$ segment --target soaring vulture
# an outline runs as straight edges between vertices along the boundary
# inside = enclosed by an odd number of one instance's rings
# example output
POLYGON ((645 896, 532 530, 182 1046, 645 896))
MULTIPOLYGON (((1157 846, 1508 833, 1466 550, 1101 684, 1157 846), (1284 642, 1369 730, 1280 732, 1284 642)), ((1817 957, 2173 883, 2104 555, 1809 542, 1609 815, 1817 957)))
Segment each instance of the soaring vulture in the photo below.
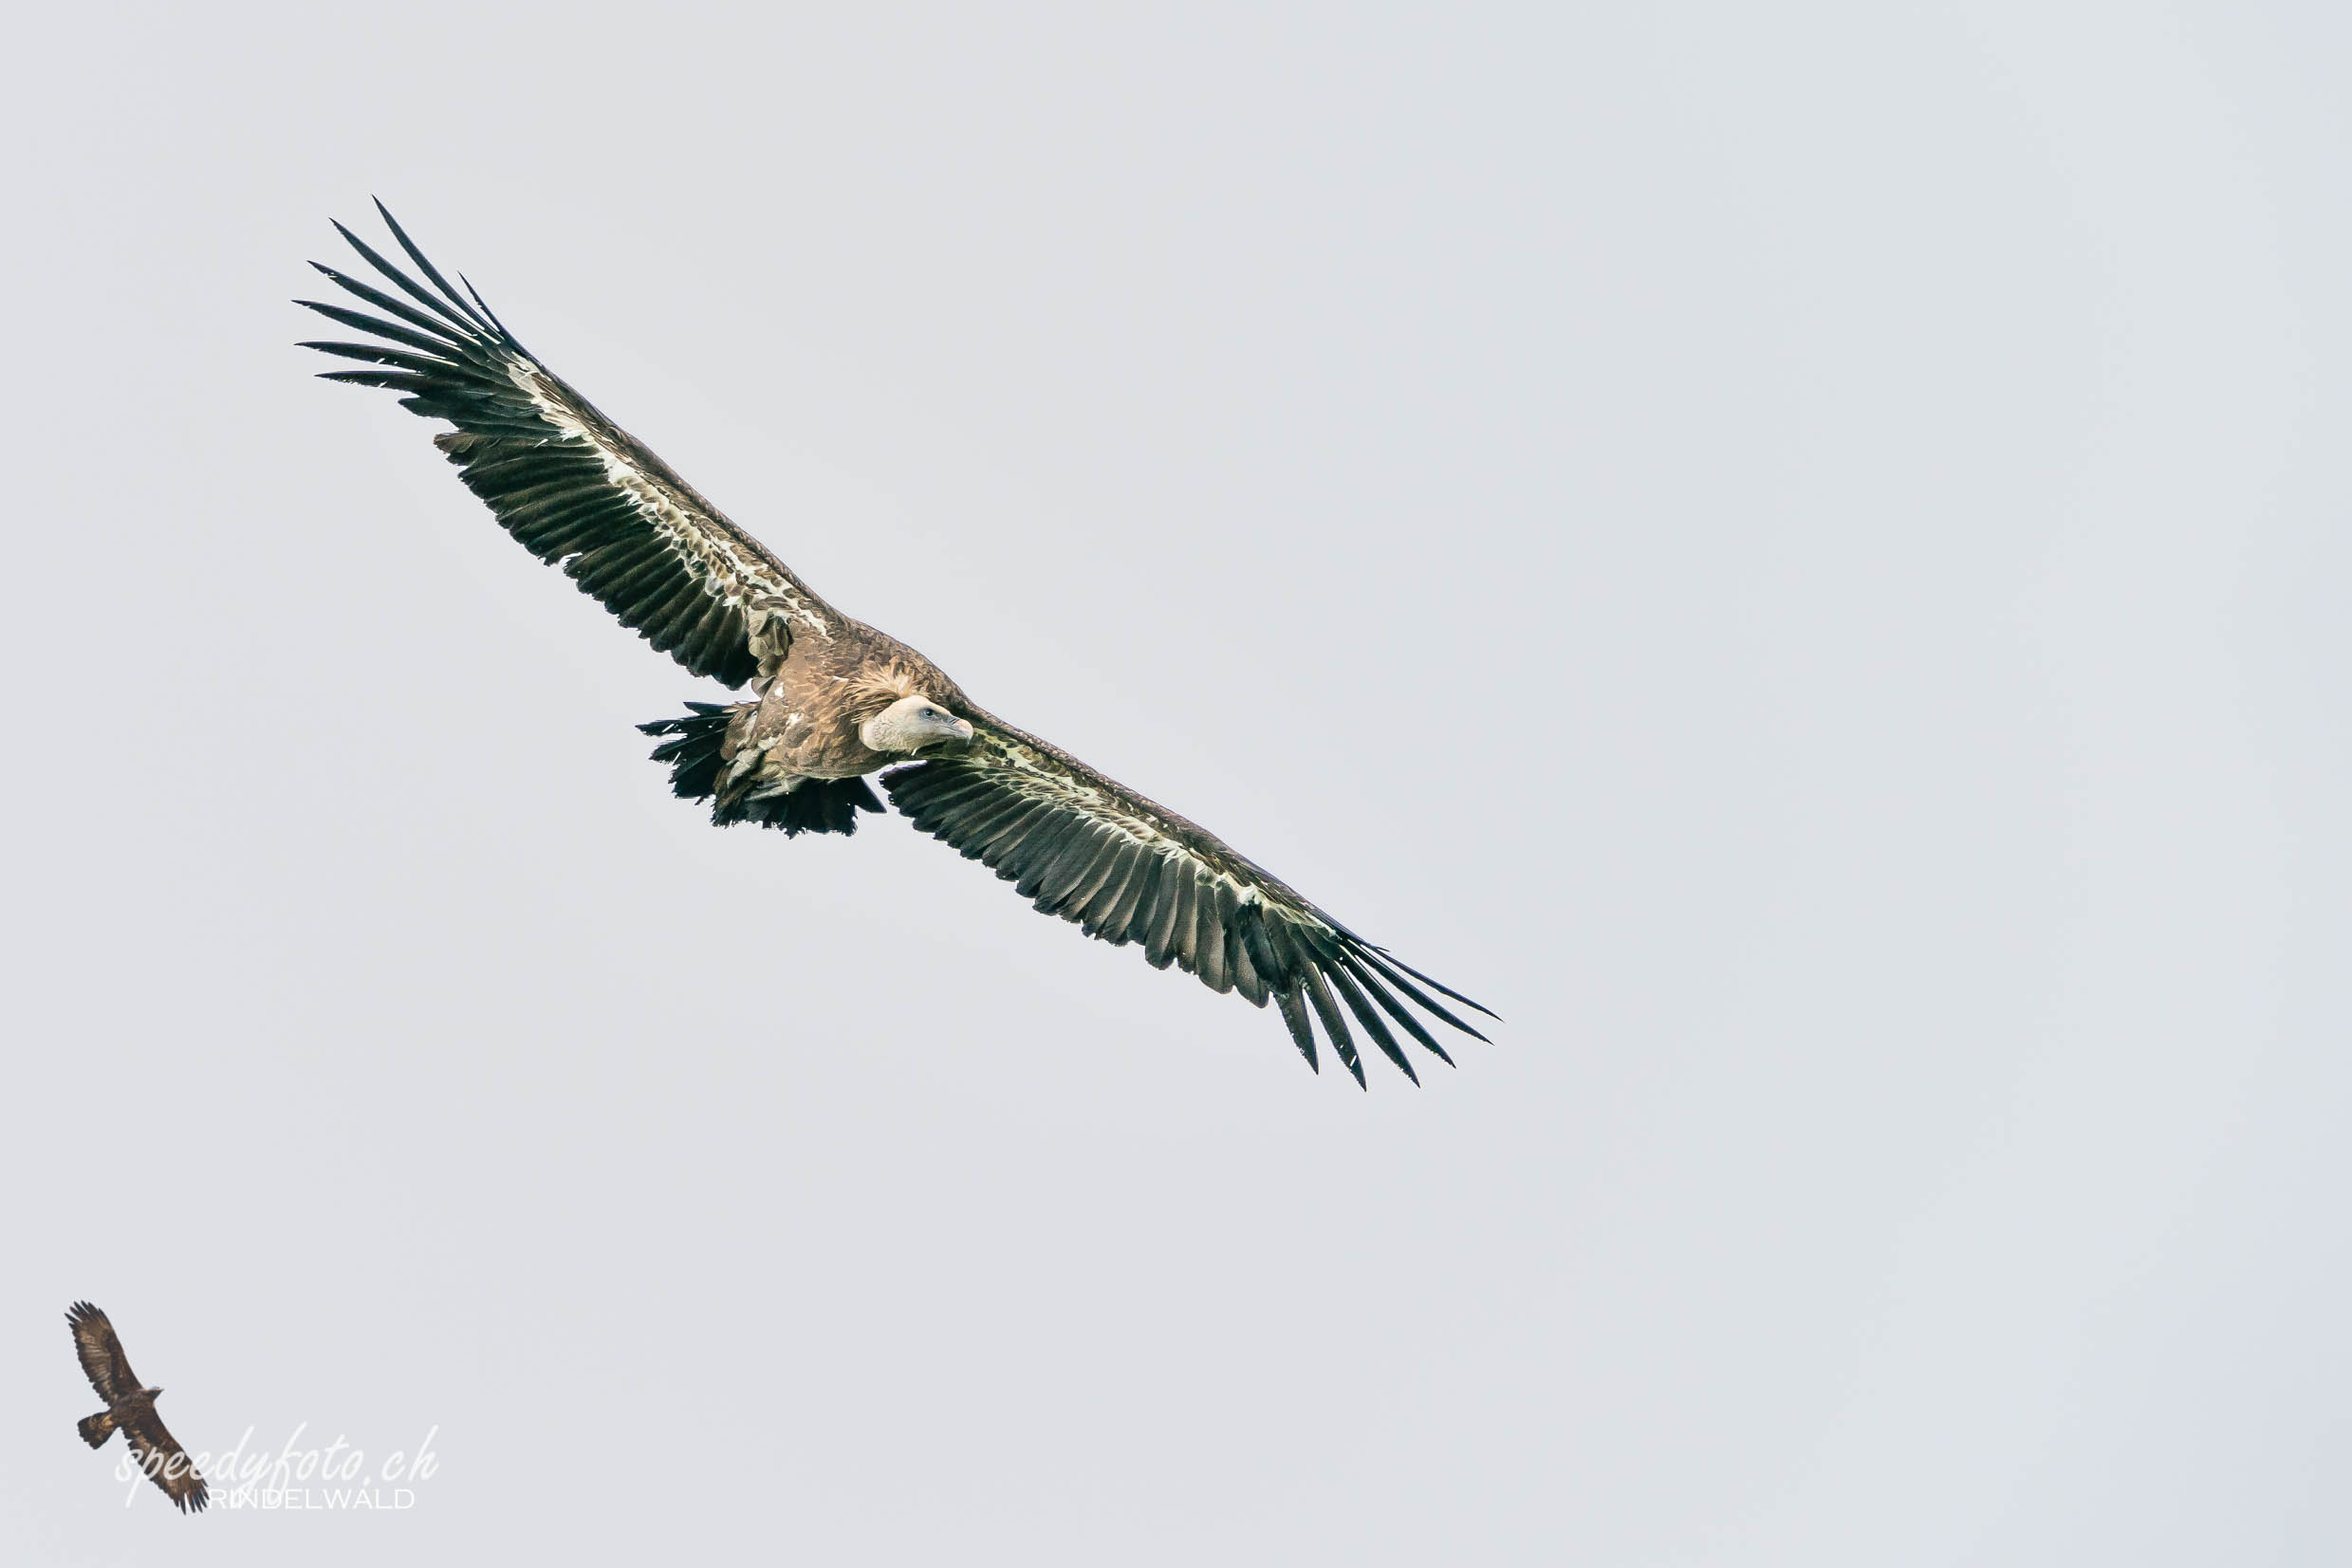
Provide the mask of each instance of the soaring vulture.
POLYGON ((680 798, 710 801, 714 823, 755 822, 786 832, 854 833, 859 813, 883 810, 865 778, 880 769, 882 788, 913 824, 991 869, 1037 908, 1113 945, 1139 944, 1154 968, 1178 967, 1215 990, 1275 1005, 1309 1067, 1317 1065, 1316 1023, 1361 1085, 1364 1078, 1349 1020, 1417 1083, 1398 1031, 1452 1062, 1414 1009, 1483 1040, 1436 996, 1494 1015, 1366 941, 1204 829, 986 711, 916 650, 832 608, 772 554, 531 355, 466 282, 462 294, 430 263, 380 202, 377 209, 422 282, 337 223, 339 231, 387 288, 315 262, 317 269, 364 306, 297 302, 368 340, 304 344, 374 368, 328 372, 325 378, 395 390, 409 412, 454 426, 433 439, 510 535, 693 673, 750 693, 733 705, 690 703, 688 715, 643 725, 680 798))
POLYGON ((120 1343, 105 1314, 86 1301, 71 1305, 67 1316, 81 1367, 107 1408, 78 1422, 78 1432, 93 1449, 102 1447, 115 1430, 120 1430, 143 1470, 183 1513, 203 1510, 208 1503, 207 1484, 157 1414, 155 1401, 163 1389, 142 1386, 129 1365, 120 1343))

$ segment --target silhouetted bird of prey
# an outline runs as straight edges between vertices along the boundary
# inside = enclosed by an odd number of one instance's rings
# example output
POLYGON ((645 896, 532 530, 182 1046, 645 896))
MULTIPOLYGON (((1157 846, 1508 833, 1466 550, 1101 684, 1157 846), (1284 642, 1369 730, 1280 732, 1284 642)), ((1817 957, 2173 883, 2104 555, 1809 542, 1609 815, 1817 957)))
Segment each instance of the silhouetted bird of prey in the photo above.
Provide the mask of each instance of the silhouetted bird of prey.
POLYGON ((471 287, 454 288, 379 204, 391 233, 423 282, 337 225, 379 282, 312 264, 367 309, 298 302, 370 340, 305 345, 376 367, 327 373, 328 378, 394 390, 410 412, 454 427, 433 439, 510 535, 694 673, 750 692, 733 705, 693 703, 687 715, 646 725, 678 797, 710 802, 714 823, 757 822, 787 833, 854 833, 859 813, 883 810, 865 778, 882 769, 881 786, 913 824, 991 868, 1042 911, 1113 945, 1138 944, 1155 968, 1176 965, 1215 990, 1275 1005, 1310 1067, 1317 1063, 1316 1022, 1360 1084, 1364 1078, 1348 1019, 1416 1082, 1398 1031, 1451 1062, 1414 1008, 1483 1040, 1436 996, 1494 1015, 1372 945, 1201 827, 987 712, 919 652, 834 609, 762 545, 531 355, 471 287))
POLYGON ((208 1501, 207 1484, 157 1415, 155 1401, 163 1389, 141 1386, 106 1315, 88 1301, 75 1302, 67 1315, 80 1365, 107 1409, 78 1422, 79 1435, 94 1449, 101 1447, 120 1429, 144 1471, 182 1512, 202 1511, 208 1501))

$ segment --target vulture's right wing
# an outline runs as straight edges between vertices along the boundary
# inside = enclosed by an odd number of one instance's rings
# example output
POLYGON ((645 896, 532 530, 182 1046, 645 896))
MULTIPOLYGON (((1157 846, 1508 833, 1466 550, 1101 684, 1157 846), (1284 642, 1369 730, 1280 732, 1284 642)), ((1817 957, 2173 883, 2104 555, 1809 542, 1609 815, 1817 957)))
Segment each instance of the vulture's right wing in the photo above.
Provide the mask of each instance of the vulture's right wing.
POLYGON ((406 302, 336 269, 313 263, 323 274, 381 316, 309 301, 296 302, 373 340, 365 342, 318 341, 302 345, 384 368, 325 373, 325 378, 398 390, 407 410, 456 427, 435 440, 506 529, 546 563, 556 563, 626 624, 696 673, 737 687, 782 655, 793 636, 830 636, 839 618, 779 561, 527 351, 470 288, 461 297, 378 204, 394 236, 437 294, 338 225, 354 249, 406 302))

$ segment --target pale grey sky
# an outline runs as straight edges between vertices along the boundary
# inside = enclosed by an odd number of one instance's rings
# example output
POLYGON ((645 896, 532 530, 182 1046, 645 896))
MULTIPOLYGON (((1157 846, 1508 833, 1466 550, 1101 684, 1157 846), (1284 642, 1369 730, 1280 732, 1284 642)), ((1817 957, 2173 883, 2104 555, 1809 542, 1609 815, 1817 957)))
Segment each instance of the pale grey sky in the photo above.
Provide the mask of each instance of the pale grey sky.
POLYGON ((2342 7, 2037 3, 1995 6, 668 8, 40 8, 10 35, 5 408, 14 475, 7 648, 9 1036, 0 1153, 12 1203, 0 1315, 0 1561, 48 1564, 754 1560, 860 1563, 2320 1564, 2351 1558, 2346 953, 2352 257, 2342 7), (924 649, 989 707, 1206 823, 1359 929, 1509 1019, 1425 1088, 1306 1073, 1273 1018, 1087 942, 892 818, 844 842, 715 830, 669 795, 634 726, 711 695, 504 538, 388 397, 316 382, 298 296, 375 194, 546 359, 845 609, 924 649), (173 1514, 72 1439, 89 1408, 61 1318, 78 1296, 105 1305, 188 1447, 435 1448, 408 1510, 173 1514))

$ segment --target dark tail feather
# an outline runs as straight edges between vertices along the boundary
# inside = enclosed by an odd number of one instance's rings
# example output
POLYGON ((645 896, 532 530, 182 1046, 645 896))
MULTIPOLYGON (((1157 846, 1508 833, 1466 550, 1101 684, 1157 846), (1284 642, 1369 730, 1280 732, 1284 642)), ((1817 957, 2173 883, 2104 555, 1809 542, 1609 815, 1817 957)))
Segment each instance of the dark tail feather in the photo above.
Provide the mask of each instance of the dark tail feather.
POLYGON ((102 1411, 80 1420, 77 1425, 78 1433, 87 1445, 94 1448, 102 1447, 115 1430, 115 1421, 111 1411, 102 1411))
MULTIPOLYGON (((884 807, 862 777, 835 780, 807 779, 787 794, 762 797, 737 796, 713 806, 713 821, 718 826, 747 821, 784 830, 789 838, 804 832, 855 834, 858 812, 881 813, 884 807)), ((681 799, 713 800, 717 793, 726 733, 736 707, 689 702, 690 715, 639 726, 648 735, 674 736, 651 752, 652 760, 670 764, 673 792, 681 799)))
POLYGON ((651 735, 673 735, 678 738, 665 742, 651 753, 652 760, 672 764, 672 788, 678 798, 694 800, 711 799, 716 790, 726 732, 736 710, 732 706, 689 702, 689 716, 639 725, 641 732, 651 735))
POLYGON ((880 813, 884 807, 862 777, 835 780, 807 779, 787 794, 761 797, 742 796, 713 809, 713 821, 719 826, 738 821, 755 821, 766 827, 782 828, 789 838, 804 832, 855 834, 858 811, 880 813))

